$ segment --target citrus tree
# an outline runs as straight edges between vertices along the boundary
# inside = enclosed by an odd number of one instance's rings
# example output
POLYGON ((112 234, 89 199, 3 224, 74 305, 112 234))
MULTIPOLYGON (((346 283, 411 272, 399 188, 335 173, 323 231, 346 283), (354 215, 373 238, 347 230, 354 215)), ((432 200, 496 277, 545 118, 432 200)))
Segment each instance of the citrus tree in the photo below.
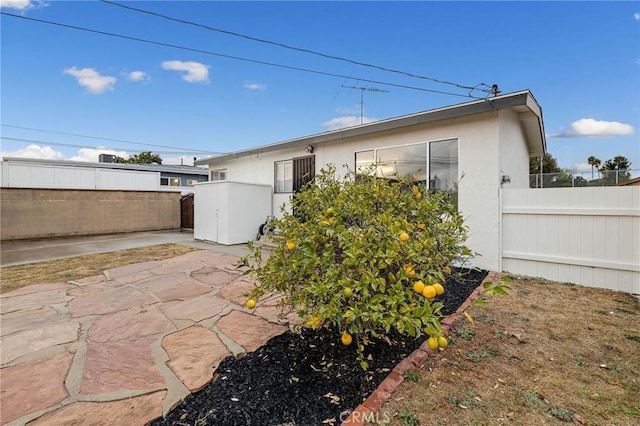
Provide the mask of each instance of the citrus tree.
POLYGON ((261 246, 250 244, 251 254, 242 260, 249 268, 247 272, 256 278, 256 285, 249 295, 248 307, 252 308, 260 297, 273 292, 284 295, 281 304, 297 312, 307 326, 312 328, 329 327, 337 331, 343 344, 348 345, 355 341, 362 367, 368 368, 362 352, 372 336, 389 341, 388 335, 393 329, 402 334, 417 337, 425 333, 429 334, 428 345, 434 347, 445 347, 447 343, 440 325, 442 304, 433 299, 445 291, 443 284, 451 271, 449 264, 470 257, 473 253, 463 245, 467 230, 457 209, 447 193, 431 192, 411 178, 395 176, 391 179, 376 178, 373 173, 357 174, 350 172, 342 179, 337 179, 335 166, 327 166, 292 200, 290 212, 283 208, 281 218, 273 220, 268 226, 277 230, 272 237, 274 245, 268 258, 263 258, 261 246))

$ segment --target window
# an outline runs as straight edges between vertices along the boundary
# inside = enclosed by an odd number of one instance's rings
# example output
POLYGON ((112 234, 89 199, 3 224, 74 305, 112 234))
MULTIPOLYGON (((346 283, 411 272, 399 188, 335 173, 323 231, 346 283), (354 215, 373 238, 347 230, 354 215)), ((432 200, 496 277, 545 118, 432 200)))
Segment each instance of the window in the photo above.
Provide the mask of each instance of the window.
POLYGON ((458 178, 458 139, 448 139, 437 141, 369 150, 355 153, 356 172, 364 172, 375 163, 377 165, 375 172, 377 177, 391 179, 395 176, 411 177, 413 181, 427 182, 428 175, 429 190, 447 192, 453 196, 457 205, 458 178))
POLYGON ((226 177, 227 169, 220 169, 218 170, 212 170, 210 174, 210 180, 213 181, 222 181, 226 180, 226 177))
POLYGON ((274 187, 276 193, 289 193, 293 192, 293 160, 286 160, 284 161, 278 161, 274 163, 274 178, 274 187))
POLYGON ((174 177, 161 177, 160 180, 160 184, 163 186, 181 186, 181 182, 180 178, 174 177))
POLYGON ((429 189, 436 191, 441 191, 448 192, 452 194, 457 193, 458 181, 458 139, 442 140, 429 143, 429 189))
POLYGON ((199 182, 198 180, 194 179, 187 179, 187 185, 190 186, 191 186, 199 182))

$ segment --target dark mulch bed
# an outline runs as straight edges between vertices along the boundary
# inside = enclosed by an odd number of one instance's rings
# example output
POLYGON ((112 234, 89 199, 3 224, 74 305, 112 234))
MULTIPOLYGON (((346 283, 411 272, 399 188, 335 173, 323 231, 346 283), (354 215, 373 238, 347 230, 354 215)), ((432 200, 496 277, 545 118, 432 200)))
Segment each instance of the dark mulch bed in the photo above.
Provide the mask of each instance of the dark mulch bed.
MULTIPOLYGON (((201 390, 191 395, 169 413, 167 417, 155 420, 151 425, 308 425, 339 424, 347 418, 348 414, 371 394, 398 363, 419 347, 424 340, 396 335, 391 337, 397 344, 390 346, 382 341, 373 341, 367 347, 367 353, 371 355, 369 362, 369 371, 364 371, 357 362, 355 345, 345 346, 340 343, 338 331, 323 329, 316 331, 306 329, 300 334, 288 332, 273 338, 265 345, 254 352, 240 358, 229 357, 222 361, 217 370, 214 380, 201 390)), ((455 270, 457 279, 449 279, 445 285, 447 291, 436 299, 444 304, 443 313, 448 314, 455 312, 487 275, 487 271, 466 270, 455 270)))

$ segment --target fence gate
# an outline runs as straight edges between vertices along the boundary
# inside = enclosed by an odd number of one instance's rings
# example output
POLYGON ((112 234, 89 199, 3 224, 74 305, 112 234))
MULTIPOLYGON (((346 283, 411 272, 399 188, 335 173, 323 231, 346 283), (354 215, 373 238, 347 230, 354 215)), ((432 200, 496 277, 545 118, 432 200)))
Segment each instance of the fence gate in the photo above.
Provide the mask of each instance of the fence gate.
POLYGON ((194 194, 193 193, 182 196, 180 201, 181 211, 181 228, 186 228, 193 229, 194 225, 194 194))

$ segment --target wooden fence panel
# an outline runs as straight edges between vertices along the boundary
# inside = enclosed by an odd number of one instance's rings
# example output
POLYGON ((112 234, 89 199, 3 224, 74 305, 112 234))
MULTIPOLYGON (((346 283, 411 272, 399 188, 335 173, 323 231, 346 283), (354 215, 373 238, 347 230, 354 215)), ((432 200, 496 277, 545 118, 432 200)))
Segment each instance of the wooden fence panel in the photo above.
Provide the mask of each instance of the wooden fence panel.
POLYGON ((640 294, 640 187, 615 187, 526 189, 502 189, 501 194, 502 211, 501 234, 502 270, 530 276, 537 276, 557 281, 604 288, 640 294))

